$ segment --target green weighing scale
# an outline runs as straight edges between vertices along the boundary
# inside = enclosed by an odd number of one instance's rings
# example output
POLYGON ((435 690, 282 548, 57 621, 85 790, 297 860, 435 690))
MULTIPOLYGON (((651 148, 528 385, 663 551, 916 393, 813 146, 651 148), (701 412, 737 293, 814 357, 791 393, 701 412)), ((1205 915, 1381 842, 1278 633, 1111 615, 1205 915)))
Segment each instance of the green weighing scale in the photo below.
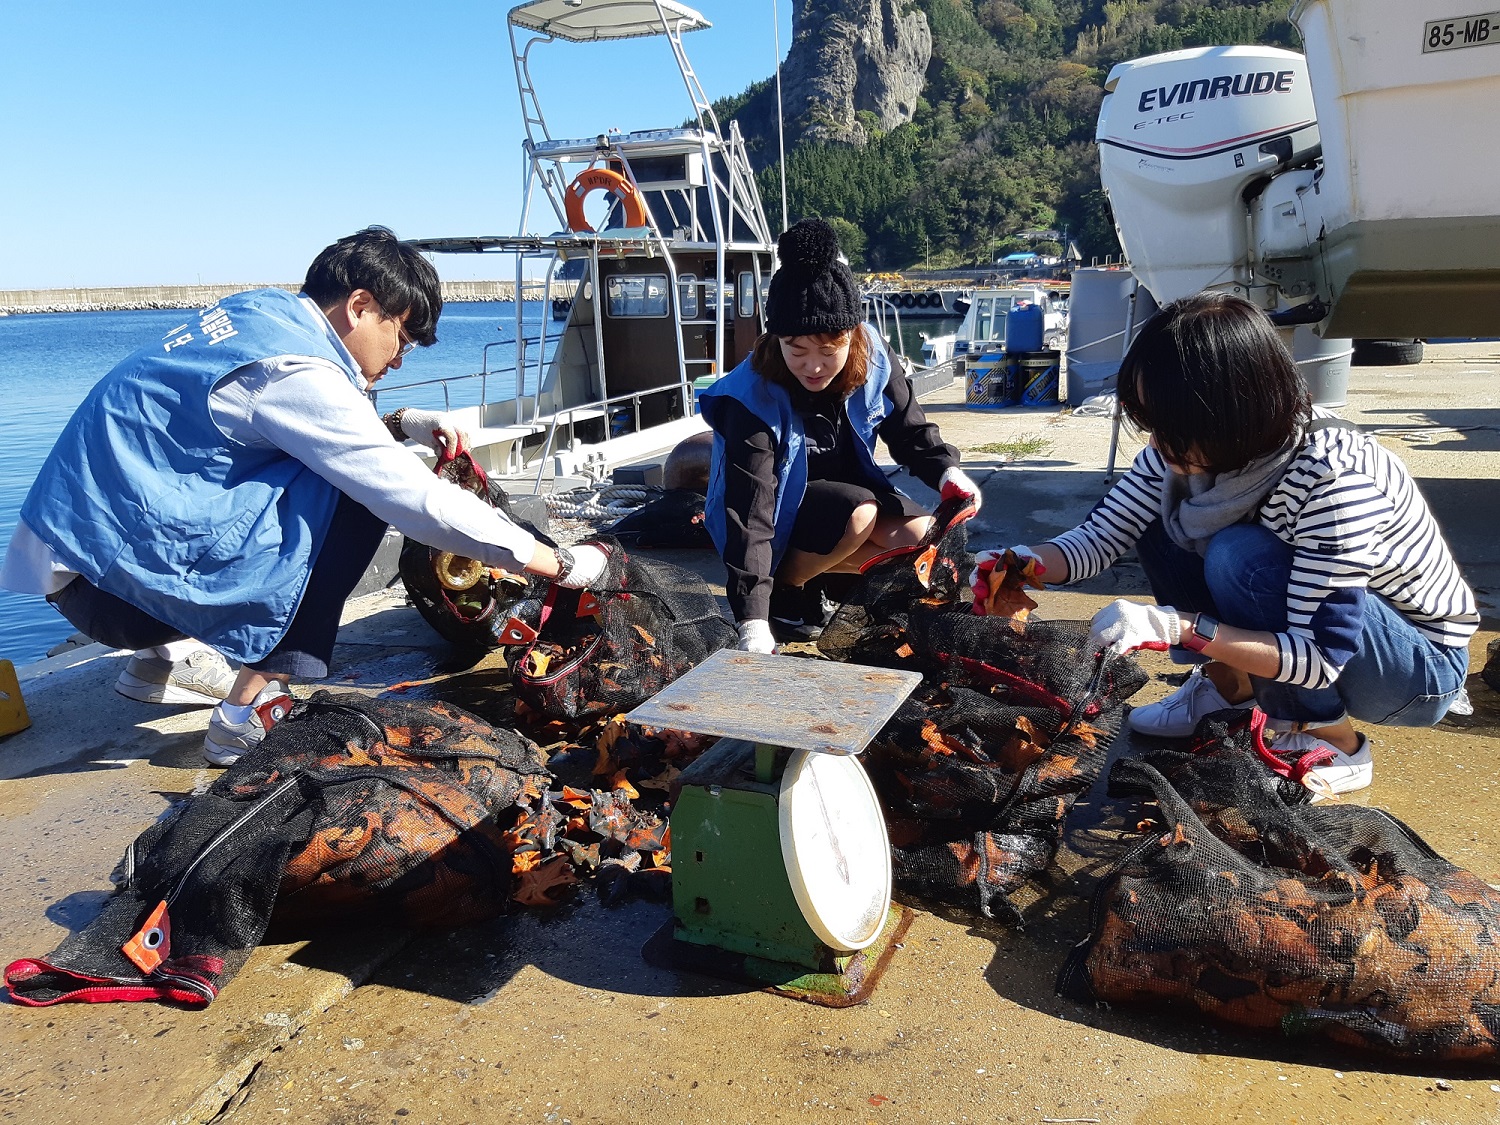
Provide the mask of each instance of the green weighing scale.
POLYGON ((626 716, 633 724, 719 736, 720 740, 682 773, 670 820, 674 918, 648 942, 642 953, 651 963, 728 978, 827 1006, 846 1006, 866 999, 911 921, 910 910, 891 902, 892 862, 885 822, 874 788, 857 757, 922 679, 919 674, 836 662, 721 650, 626 716))

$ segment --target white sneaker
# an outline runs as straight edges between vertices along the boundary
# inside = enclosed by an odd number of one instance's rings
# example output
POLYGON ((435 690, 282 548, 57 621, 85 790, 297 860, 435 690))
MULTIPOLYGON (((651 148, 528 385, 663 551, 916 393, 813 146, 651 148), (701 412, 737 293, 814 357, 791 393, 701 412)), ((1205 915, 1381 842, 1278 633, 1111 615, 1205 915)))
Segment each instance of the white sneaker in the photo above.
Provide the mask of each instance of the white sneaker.
POLYGON ((115 690, 126 697, 149 703, 212 706, 225 698, 232 687, 236 673, 223 656, 206 645, 175 661, 141 653, 132 656, 115 683, 115 690))
POLYGON ((266 732, 289 714, 293 702, 285 686, 274 681, 261 689, 251 704, 253 710, 244 722, 234 723, 226 720, 217 706, 211 715, 203 747, 203 756, 210 764, 228 767, 261 744, 266 732))
MULTIPOLYGON (((1184 738, 1192 734, 1203 717, 1214 712, 1236 707, 1227 702, 1199 666, 1194 668, 1182 686, 1158 702, 1134 708, 1129 714, 1128 723, 1132 730, 1145 735, 1167 738, 1184 738)), ((1249 707, 1248 703, 1239 706, 1249 707)))
POLYGON ((1325 751, 1332 752, 1333 758, 1325 764, 1311 768, 1304 777, 1304 785, 1318 795, 1339 794, 1361 790, 1370 786, 1373 779, 1373 756, 1367 737, 1359 733, 1357 747, 1351 755, 1340 751, 1310 731, 1274 735, 1270 747, 1277 756, 1295 760, 1311 752, 1325 751))

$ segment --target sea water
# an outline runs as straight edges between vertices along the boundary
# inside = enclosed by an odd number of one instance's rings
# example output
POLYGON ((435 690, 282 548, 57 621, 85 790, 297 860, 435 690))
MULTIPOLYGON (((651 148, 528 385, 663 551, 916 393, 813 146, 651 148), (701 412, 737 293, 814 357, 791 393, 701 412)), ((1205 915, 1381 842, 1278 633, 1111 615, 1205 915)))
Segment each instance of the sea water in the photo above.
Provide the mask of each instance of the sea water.
MULTIPOLYGON (((7 549, 20 507, 38 470, 70 416, 95 382, 128 354, 159 339, 191 317, 192 310, 133 311, 0 316, 0 509, 0 555, 7 549)), ((443 387, 431 385, 402 392, 399 385, 467 375, 484 369, 486 344, 490 372, 486 392, 489 402, 514 397, 515 323, 514 303, 448 303, 438 324, 438 344, 416 350, 378 385, 381 412, 407 405, 444 409, 443 387)), ((39 658, 75 631, 43 598, 0 590, 0 657, 21 665, 39 658)), ((480 402, 480 379, 450 383, 446 403, 454 409, 480 402)), ((542 302, 525 302, 523 336, 538 338, 545 310, 542 302)), ((521 394, 533 394, 536 380, 536 344, 528 348, 528 372, 521 394)), ((561 324, 548 322, 549 351, 561 324)))

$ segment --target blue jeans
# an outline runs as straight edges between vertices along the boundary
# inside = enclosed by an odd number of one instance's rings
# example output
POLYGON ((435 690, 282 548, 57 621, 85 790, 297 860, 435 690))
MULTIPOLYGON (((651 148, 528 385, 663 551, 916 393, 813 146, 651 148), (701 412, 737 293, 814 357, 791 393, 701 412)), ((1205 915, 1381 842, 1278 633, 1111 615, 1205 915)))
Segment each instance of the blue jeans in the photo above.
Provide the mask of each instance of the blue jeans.
MULTIPOLYGON (((305 679, 326 678, 343 607, 377 552, 387 525, 342 492, 321 549, 313 565, 304 594, 283 638, 265 658, 247 666, 253 670, 305 679)), ((140 649, 168 643, 185 635, 114 595, 101 591, 81 576, 47 599, 69 622, 90 638, 117 648, 140 649)))
MULTIPOLYGON (((1318 726, 1338 722, 1347 715, 1375 724, 1412 727, 1430 727, 1442 718, 1463 687, 1468 669, 1468 648, 1439 645, 1425 636, 1387 600, 1370 591, 1366 596, 1361 645, 1332 686, 1311 689, 1251 676, 1256 702, 1271 720, 1318 726)), ((1284 633, 1288 626, 1286 598, 1294 551, 1267 528, 1251 524, 1235 524, 1215 534, 1204 557, 1175 545, 1157 519, 1145 531, 1135 547, 1158 603, 1188 612, 1205 612, 1229 625, 1262 632, 1284 633)))

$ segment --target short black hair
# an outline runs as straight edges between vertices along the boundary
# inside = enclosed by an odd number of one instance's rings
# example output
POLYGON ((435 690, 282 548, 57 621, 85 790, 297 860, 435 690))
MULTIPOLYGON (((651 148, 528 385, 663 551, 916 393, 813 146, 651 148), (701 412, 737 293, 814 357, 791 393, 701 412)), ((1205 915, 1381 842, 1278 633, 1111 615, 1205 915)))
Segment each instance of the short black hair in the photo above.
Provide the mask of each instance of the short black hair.
POLYGON ((1158 448, 1168 460, 1178 464, 1195 462, 1211 472, 1230 472, 1277 450, 1311 421, 1311 396, 1288 349, 1263 311, 1244 299, 1225 293, 1207 291, 1169 303, 1149 321, 1125 354, 1116 384, 1123 412, 1135 426, 1153 433, 1158 448))
POLYGON ((388 227, 372 226, 340 239, 319 253, 309 268, 301 291, 325 311, 341 303, 356 289, 368 290, 388 316, 398 317, 410 311, 404 326, 407 337, 425 347, 437 342, 436 327, 442 309, 441 286, 436 270, 412 244, 400 241, 388 227))

